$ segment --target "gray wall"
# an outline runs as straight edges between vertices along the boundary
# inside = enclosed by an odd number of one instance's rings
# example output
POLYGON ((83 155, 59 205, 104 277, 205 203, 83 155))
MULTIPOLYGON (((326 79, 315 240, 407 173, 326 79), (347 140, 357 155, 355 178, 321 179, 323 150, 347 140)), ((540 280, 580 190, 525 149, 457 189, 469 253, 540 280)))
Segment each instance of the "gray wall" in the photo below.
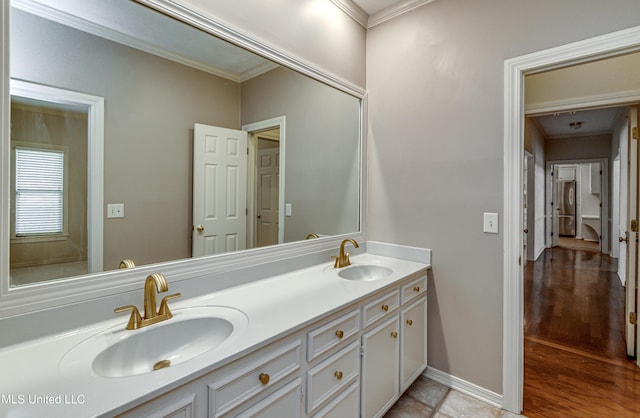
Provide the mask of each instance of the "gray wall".
POLYGON ((598 1, 594 0, 532 1, 493 0, 477 1, 448 0, 433 2, 369 30, 367 37, 367 89, 369 93, 369 239, 426 247, 433 250, 433 278, 429 284, 429 366, 502 394, 503 258, 502 235, 482 234, 482 212, 502 212, 503 202, 503 65, 505 59, 634 26, 640 13, 640 3, 636 0, 598 1))
POLYGON ((122 258, 131 258, 139 265, 191 256, 191 153, 193 123, 200 123, 239 129, 240 95, 239 84, 32 16, 12 9, 11 77, 105 97, 105 203, 125 203, 125 215, 123 219, 104 219, 104 266, 106 270, 115 269, 122 258))
POLYGON ((545 155, 547 161, 573 160, 597 158, 604 158, 609 159, 611 152, 611 135, 598 135, 592 136, 563 138, 545 139, 545 155))
POLYGON ((358 231, 359 187, 359 137, 360 105, 358 99, 285 68, 279 68, 241 84, 242 124, 248 124, 280 116, 286 116, 285 173, 285 202, 292 204, 292 217, 285 217, 285 242, 302 240, 310 233, 329 235, 341 234, 358 231))

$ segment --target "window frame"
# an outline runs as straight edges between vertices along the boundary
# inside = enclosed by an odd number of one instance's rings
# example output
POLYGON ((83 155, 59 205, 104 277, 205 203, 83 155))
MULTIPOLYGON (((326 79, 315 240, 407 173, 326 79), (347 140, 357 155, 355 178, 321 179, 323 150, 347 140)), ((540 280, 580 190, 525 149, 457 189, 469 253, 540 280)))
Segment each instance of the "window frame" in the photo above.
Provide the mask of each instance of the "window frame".
POLYGON ((45 242, 67 240, 69 236, 68 231, 68 213, 69 165, 69 151, 67 146, 56 145, 19 141, 11 141, 11 191, 12 201, 16 201, 16 149, 29 149, 43 152, 54 151, 63 153, 63 190, 62 197, 63 201, 62 208, 62 232, 22 235, 18 236, 16 233, 16 207, 15 203, 11 205, 10 240, 11 243, 22 243, 45 242))

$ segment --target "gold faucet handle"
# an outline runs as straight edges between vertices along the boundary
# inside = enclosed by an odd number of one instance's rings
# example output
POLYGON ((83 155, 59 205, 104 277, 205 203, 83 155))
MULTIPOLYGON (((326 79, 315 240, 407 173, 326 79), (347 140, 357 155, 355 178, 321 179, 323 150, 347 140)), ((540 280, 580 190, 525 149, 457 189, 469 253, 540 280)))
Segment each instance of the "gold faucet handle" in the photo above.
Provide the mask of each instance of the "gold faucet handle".
POLYGON ((339 268, 340 266, 340 257, 338 256, 331 256, 332 259, 335 259, 334 266, 332 267, 336 268, 339 268))
POLYGON ((120 307, 114 309, 114 312, 117 313, 125 312, 130 310, 132 311, 126 329, 130 330, 137 329, 141 323, 142 319, 137 307, 133 305, 129 305, 120 307))
POLYGON ((182 296, 180 292, 175 294, 169 295, 164 297, 161 301, 160 306, 158 311, 158 315, 163 316, 165 316, 167 320, 173 316, 171 312, 170 311, 168 304, 168 300, 174 299, 182 296))

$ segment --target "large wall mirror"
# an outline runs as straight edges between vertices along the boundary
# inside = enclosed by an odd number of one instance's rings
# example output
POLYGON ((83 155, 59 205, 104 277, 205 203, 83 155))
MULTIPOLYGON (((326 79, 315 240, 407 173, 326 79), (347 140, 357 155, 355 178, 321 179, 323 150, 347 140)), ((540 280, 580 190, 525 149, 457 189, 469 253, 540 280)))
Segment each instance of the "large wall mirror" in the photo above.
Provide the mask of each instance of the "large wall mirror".
POLYGON ((130 0, 101 2, 37 0, 11 0, 10 22, 11 130, 10 140, 11 178, 2 180, 10 183, 10 222, 10 286, 19 287, 117 269, 123 260, 131 260, 138 266, 356 232, 360 229, 361 99, 273 62, 130 0))

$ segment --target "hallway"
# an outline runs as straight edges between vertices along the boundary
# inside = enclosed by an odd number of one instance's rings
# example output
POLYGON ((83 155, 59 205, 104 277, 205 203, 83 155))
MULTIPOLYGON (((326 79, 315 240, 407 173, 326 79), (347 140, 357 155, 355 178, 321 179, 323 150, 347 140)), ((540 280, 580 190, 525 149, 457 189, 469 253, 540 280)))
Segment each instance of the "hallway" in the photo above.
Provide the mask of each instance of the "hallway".
POLYGON ((640 371, 634 362, 627 360, 624 336, 624 315, 625 291, 617 276, 617 260, 598 252, 580 251, 557 247, 552 250, 547 249, 536 262, 531 262, 525 267, 524 284, 525 312, 524 329, 524 414, 528 417, 625 417, 640 416, 640 371))

